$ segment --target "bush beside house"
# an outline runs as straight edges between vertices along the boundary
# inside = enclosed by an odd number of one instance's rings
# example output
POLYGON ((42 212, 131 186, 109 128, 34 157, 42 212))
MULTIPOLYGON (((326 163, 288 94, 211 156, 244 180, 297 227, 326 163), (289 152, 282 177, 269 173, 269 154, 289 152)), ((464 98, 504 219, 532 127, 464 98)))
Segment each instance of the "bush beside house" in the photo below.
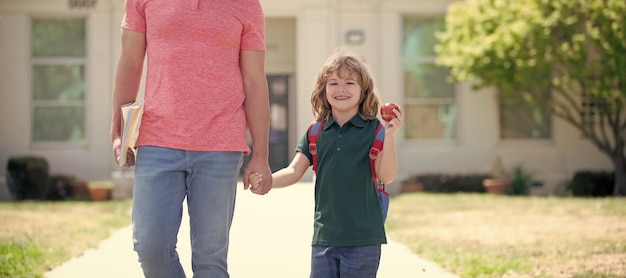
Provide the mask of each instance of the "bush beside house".
MULTIPOLYGON (((424 192, 445 193, 468 192, 474 192, 481 193, 486 191, 482 184, 483 179, 487 178, 490 175, 484 174, 462 174, 456 175, 435 173, 433 174, 426 174, 416 175, 408 178, 403 182, 403 186, 411 186, 416 183, 421 185, 424 192)), ((409 192, 409 190, 401 190, 404 192, 409 192)))
MULTIPOLYGON (((110 200, 112 196, 113 185, 111 181, 86 181, 78 180, 71 176, 59 175, 50 175, 48 162, 45 158, 32 156, 11 157, 7 163, 6 187, 10 196, 6 196, 1 200, 12 200, 16 201, 27 200, 110 200), (98 192, 102 193, 101 197, 96 196, 98 192)), ((130 189, 132 195, 132 183, 130 189)), ((127 194, 126 194, 122 197, 127 198, 127 194)), ((5 186, 1 182, 0 186, 5 186)))
POLYGON ((613 189, 615 182, 615 176, 613 172, 597 171, 580 171, 575 173, 571 181, 568 185, 568 190, 573 196, 582 197, 604 197, 613 195, 613 189))
MULTIPOLYGON (((407 193, 419 191, 438 193, 456 193, 460 192, 471 193, 483 193, 487 192, 482 180, 488 179, 493 177, 493 175, 480 173, 474 174, 460 174, 456 175, 435 173, 433 174, 422 174, 410 176, 402 182, 402 188, 401 193, 407 193), (411 190, 416 188, 420 190, 411 190)), ((567 191, 572 195, 578 197, 603 197, 612 196, 612 191, 614 183, 614 175, 612 172, 596 171, 579 171, 574 174, 572 178, 567 184, 567 191)), ((525 171, 519 166, 514 168, 510 177, 510 187, 506 194, 515 195, 529 195, 533 182, 531 174, 525 171)))
POLYGON ((27 156, 22 157, 14 157, 9 159, 7 165, 7 185, 14 200, 23 200, 27 199, 44 200, 48 198, 50 187, 49 165, 46 159, 41 157, 27 156))

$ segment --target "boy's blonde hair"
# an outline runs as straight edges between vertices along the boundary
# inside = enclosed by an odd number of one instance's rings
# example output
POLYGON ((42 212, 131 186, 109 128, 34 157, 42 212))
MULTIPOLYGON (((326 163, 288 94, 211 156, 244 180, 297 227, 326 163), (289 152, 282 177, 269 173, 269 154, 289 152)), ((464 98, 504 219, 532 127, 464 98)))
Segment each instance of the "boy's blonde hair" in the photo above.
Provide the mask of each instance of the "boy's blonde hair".
POLYGON ((314 116, 317 121, 327 120, 331 112, 331 107, 326 97, 326 83, 331 74, 336 72, 339 77, 346 78, 345 74, 356 79, 362 89, 358 113, 361 118, 368 120, 376 118, 380 105, 380 101, 378 92, 374 85, 374 79, 366 62, 360 57, 341 48, 329 57, 319 73, 311 97, 311 102, 314 116))

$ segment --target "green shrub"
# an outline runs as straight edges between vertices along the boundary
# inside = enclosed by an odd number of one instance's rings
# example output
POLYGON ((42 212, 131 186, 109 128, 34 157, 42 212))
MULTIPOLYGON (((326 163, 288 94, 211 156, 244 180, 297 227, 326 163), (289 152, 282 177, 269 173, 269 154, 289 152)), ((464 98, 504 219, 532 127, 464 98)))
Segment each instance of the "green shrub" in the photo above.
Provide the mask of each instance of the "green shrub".
POLYGON ((73 176, 59 175, 53 175, 50 179, 50 188, 48 196, 48 200, 64 200, 68 198, 73 196, 73 189, 72 184, 75 180, 73 176))
POLYGON ((416 180, 424 185, 424 191, 428 192, 443 193, 470 192, 477 192, 481 193, 485 191, 482 181, 490 175, 486 174, 460 174, 456 175, 448 174, 424 174, 415 176, 416 180))
POLYGON ((12 195, 15 200, 33 199, 42 200, 47 199, 49 193, 50 187, 49 167, 46 159, 41 157, 25 156, 23 157, 16 157, 10 158, 7 164, 7 184, 12 195))
POLYGON ((568 190, 575 196, 599 197, 610 196, 612 195, 615 181, 614 172, 598 171, 580 171, 575 173, 571 181, 568 186, 568 190))
POLYGON ((513 174, 511 184, 511 195, 528 195, 530 191, 532 177, 529 173, 525 172, 521 166, 514 167, 513 174))

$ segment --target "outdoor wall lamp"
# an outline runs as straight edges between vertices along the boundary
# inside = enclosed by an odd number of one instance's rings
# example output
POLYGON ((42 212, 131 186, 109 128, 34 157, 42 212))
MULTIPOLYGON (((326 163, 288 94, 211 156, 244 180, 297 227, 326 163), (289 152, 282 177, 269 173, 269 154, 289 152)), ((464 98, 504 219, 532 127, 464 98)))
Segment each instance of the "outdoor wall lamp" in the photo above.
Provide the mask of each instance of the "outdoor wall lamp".
POLYGON ((350 45, 360 45, 364 43, 365 41, 365 35, 364 31, 360 30, 348 30, 345 34, 345 42, 350 45))

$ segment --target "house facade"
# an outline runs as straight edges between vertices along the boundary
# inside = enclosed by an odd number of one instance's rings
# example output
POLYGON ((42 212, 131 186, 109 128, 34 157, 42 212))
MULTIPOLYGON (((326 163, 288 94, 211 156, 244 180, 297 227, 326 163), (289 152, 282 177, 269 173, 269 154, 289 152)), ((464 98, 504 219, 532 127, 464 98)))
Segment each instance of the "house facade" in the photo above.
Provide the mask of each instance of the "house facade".
MULTIPOLYGON (((472 90, 471 81, 454 84, 446 82, 447 69, 435 65, 435 33, 443 28, 443 18, 452 0, 261 0, 266 16, 266 66, 271 98, 270 162, 273 170, 286 165, 294 153, 295 145, 313 119, 309 99, 318 70, 336 47, 345 46, 364 56, 372 68, 383 102, 398 102, 405 114, 405 123, 398 140, 398 175, 390 190, 397 192, 400 181, 413 174, 438 173, 488 173, 499 158, 508 169, 520 164, 541 186, 540 193, 551 194, 578 170, 612 169, 610 161, 570 125, 541 111, 531 110, 500 102, 494 89, 472 90)), ((68 175, 84 180, 110 179, 113 173, 130 171, 114 164, 109 135, 111 99, 115 69, 120 50, 120 28, 125 0, 0 0, 0 165, 0 197, 2 193, 7 160, 12 157, 30 155, 45 157, 50 165, 50 174, 68 175)))

